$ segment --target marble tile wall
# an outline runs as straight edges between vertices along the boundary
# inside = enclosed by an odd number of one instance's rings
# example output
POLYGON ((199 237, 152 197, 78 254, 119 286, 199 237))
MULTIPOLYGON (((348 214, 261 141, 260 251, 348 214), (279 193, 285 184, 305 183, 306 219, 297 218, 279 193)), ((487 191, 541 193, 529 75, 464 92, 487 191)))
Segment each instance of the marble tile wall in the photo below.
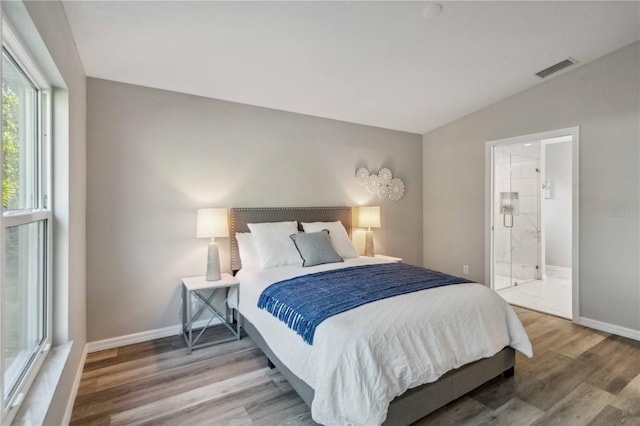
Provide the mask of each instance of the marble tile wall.
MULTIPOLYGON (((538 278, 538 271, 535 266, 539 264, 539 253, 541 240, 540 225, 540 186, 538 182, 540 162, 539 144, 522 155, 514 153, 515 149, 509 146, 496 147, 494 159, 495 192, 494 197, 494 267, 495 275, 510 277, 512 282, 521 282, 538 278), (518 198, 516 212, 513 217, 513 228, 505 227, 503 217, 500 208, 500 192, 508 192, 517 193, 518 198)), ((500 280, 503 286, 507 285, 510 281, 500 280)), ((506 224, 509 225, 509 217, 506 224)))

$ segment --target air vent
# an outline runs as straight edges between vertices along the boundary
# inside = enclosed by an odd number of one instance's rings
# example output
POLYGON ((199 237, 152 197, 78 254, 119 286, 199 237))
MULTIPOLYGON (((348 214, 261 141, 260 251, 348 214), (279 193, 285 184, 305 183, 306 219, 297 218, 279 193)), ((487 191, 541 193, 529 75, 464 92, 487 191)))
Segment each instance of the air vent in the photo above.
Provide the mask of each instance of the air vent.
POLYGON ((545 69, 535 74, 541 78, 544 78, 559 71, 575 64, 576 62, 570 59, 566 59, 545 69))

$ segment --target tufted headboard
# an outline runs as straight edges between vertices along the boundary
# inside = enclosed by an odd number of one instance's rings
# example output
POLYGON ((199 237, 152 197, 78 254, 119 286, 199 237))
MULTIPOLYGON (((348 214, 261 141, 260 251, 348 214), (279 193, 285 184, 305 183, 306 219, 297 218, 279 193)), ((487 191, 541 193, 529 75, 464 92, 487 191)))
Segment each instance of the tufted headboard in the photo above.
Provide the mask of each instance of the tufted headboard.
POLYGON ((238 246, 235 236, 236 232, 249 232, 248 223, 276 222, 297 220, 299 229, 302 230, 300 222, 317 222, 321 221, 326 222, 341 221, 350 237, 352 233, 352 207, 285 207, 283 208, 234 208, 230 209, 230 231, 231 269, 234 273, 241 268, 241 263, 239 255, 238 246))

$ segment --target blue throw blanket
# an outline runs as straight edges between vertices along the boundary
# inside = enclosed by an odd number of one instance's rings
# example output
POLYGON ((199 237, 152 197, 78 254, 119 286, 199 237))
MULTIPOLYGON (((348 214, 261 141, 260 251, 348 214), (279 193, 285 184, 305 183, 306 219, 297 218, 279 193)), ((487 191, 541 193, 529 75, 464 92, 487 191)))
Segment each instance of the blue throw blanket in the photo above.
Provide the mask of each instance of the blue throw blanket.
POLYGON ((258 302, 258 307, 266 310, 285 323, 308 343, 312 345, 316 328, 320 323, 329 317, 371 302, 399 295, 441 286, 472 282, 467 280, 431 270, 400 263, 384 263, 351 267, 321 272, 297 277, 272 284, 263 291, 258 302))

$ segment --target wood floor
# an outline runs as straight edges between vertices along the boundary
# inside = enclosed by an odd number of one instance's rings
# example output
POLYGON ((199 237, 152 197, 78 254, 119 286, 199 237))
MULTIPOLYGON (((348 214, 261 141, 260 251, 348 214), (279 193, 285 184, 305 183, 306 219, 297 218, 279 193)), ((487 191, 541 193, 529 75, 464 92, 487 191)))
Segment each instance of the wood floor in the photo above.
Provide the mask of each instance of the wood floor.
MULTIPOLYGON (((181 335, 94 353, 88 356, 72 415, 71 425, 130 425, 134 424, 199 425, 288 425, 313 424, 309 409, 278 372, 267 367, 267 360, 249 338, 200 349, 188 355, 181 335)), ((515 377, 507 379, 499 377, 419 421, 417 425, 505 425, 514 426, 537 425, 640 425, 640 342, 611 335, 575 325, 566 320, 515 307, 534 346, 534 359, 528 359, 517 353, 515 377)), ((214 338, 223 330, 212 330, 208 336, 214 338)))

